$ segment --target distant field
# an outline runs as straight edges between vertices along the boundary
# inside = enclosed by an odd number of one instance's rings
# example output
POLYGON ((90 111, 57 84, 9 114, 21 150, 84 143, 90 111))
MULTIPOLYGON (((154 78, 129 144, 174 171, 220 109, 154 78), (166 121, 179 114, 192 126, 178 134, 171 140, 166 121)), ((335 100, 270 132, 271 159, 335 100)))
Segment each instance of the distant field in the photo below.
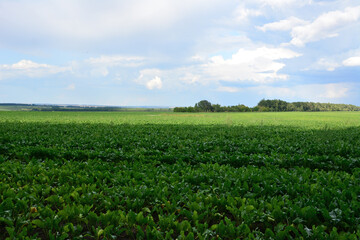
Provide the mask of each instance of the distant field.
POLYGON ((0 105, 0 111, 25 111, 32 110, 28 107, 20 106, 8 106, 0 105))
POLYGON ((10 238, 67 239, 132 239, 313 239, 360 239, 360 112, 272 113, 191 113, 145 112, 4 112, 0 113, 0 239, 10 238))
POLYGON ((106 112, 104 111, 113 112, 156 112, 160 111, 163 112, 167 112, 172 111, 172 109, 164 107, 127 107, 105 106, 89 106, 83 105, 85 106, 75 105, 51 105, 29 104, 8 104, 0 103, 0 111, 49 111, 51 112, 55 111, 72 112, 76 111, 81 112, 99 112, 97 111, 106 112))
POLYGON ((360 112, 276 112, 272 113, 268 112, 262 113, 258 112, 252 113, 184 113, 162 112, 24 112, 15 111, 11 112, 0 112, 0 122, 33 122, 38 123, 42 122, 53 123, 79 123, 118 124, 155 124, 160 125, 164 124, 177 125, 217 125, 240 126, 289 126, 297 128, 317 129, 322 128, 337 128, 356 127, 360 126, 360 112))

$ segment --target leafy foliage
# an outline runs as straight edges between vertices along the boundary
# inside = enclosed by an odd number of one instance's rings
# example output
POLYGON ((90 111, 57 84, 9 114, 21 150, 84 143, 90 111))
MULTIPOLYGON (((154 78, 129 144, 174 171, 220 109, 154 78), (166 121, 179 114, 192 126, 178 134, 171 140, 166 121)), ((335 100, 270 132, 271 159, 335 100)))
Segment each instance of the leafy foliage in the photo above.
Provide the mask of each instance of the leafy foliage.
POLYGON ((359 114, 329 113, 314 115, 278 115, 273 113, 245 115, 241 114, 219 115, 214 119, 210 113, 189 117, 183 114, 123 113, 17 113, 3 112, 0 116, 0 238, 41 239, 176 239, 356 239, 360 237, 360 145, 359 114))
POLYGON ((206 100, 203 100, 196 104, 195 103, 195 107, 175 107, 174 112, 232 112, 280 112, 297 111, 306 112, 329 111, 360 111, 360 107, 354 105, 346 104, 321 103, 309 102, 296 102, 290 103, 279 99, 269 100, 262 99, 255 107, 251 108, 244 105, 240 104, 233 106, 222 106, 218 104, 212 104, 206 100))

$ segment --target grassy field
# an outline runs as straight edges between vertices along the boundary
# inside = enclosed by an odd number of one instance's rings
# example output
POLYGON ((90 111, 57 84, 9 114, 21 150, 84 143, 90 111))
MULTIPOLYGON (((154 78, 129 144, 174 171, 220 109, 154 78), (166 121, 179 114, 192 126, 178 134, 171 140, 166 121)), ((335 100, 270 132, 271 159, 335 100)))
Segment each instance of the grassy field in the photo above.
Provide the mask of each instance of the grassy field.
POLYGON ((0 116, 0 238, 42 239, 219 239, 360 239, 360 112, 278 113, 225 113, 97 112, 4 112, 0 116))
POLYGON ((360 112, 279 112, 271 113, 267 112, 263 113, 259 112, 251 113, 183 113, 161 112, 68 112, 24 112, 15 111, 11 112, 0 112, 0 122, 20 122, 51 123, 86 123, 109 124, 152 124, 161 125, 165 124, 170 125, 217 125, 240 126, 287 126, 299 128, 316 129, 327 127, 332 128, 337 128, 356 127, 360 126, 360 112))

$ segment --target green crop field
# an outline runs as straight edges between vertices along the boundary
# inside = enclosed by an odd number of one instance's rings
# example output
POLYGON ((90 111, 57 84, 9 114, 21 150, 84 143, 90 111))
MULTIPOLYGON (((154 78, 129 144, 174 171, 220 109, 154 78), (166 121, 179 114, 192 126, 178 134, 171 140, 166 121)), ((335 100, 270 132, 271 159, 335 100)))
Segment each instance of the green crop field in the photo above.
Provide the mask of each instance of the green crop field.
POLYGON ((13 112, 2 111, 0 118, 0 239, 337 239, 360 239, 360 112, 222 113, 98 112, 13 112))

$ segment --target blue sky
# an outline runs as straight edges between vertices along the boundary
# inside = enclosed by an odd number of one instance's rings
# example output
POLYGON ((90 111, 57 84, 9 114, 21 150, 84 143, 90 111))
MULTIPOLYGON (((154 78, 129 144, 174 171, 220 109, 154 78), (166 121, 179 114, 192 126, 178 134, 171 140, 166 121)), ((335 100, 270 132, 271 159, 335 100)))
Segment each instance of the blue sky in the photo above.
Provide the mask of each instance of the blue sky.
POLYGON ((115 105, 126 106, 189 106, 203 99, 223 105, 245 104, 252 107, 262 99, 280 99, 288 101, 307 101, 341 103, 360 105, 360 24, 360 2, 356 0, 212 0, 134 0, 130 1, 120 0, 15 0, 0 0, 0 102, 115 105))

